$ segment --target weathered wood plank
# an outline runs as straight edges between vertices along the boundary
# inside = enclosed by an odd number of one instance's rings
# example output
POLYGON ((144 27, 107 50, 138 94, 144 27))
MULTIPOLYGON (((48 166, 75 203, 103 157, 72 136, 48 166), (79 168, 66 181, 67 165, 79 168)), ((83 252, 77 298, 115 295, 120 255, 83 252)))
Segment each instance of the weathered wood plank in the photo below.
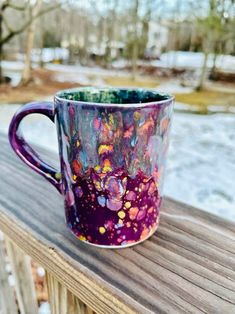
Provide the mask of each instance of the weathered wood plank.
MULTIPOLYGON (((149 240, 132 248, 116 250, 105 250, 89 246, 77 240, 65 227, 62 197, 44 180, 35 174, 16 158, 10 150, 7 141, 0 136, 0 146, 3 152, 0 156, 0 165, 1 177, 5 179, 0 181, 0 227, 14 242, 43 266, 63 285, 80 300, 98 313, 235 313, 235 224, 199 210, 168 199, 163 202, 160 227, 154 236, 149 240)), ((41 149, 49 161, 54 160, 54 155, 41 149)))
POLYGON ((59 314, 57 313, 64 314, 93 314, 95 313, 82 302, 77 298, 63 285, 48 272, 46 272, 46 278, 48 290, 49 300, 51 308, 51 313, 54 314, 59 314))
POLYGON ((31 265, 30 257, 28 256, 11 241, 10 239, 6 238, 6 243, 7 251, 12 269, 12 271, 15 281, 15 286, 17 298, 19 309, 21 314, 38 314, 38 306, 36 298, 35 288, 32 276, 31 265))
POLYGON ((14 294, 13 288, 9 286, 8 278, 9 274, 7 273, 6 268, 5 249, 3 241, 0 240, 0 313, 3 314, 17 314, 18 312, 16 304, 16 300, 14 294))

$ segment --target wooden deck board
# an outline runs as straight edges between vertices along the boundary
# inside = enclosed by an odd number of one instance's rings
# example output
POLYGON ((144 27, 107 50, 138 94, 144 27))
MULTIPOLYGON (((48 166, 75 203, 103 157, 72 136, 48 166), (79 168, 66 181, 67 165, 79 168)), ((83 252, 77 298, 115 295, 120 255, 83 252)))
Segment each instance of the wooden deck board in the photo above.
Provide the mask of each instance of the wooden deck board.
MULTIPOLYGON (((63 199, 52 186, 22 163, 11 150, 5 135, 0 134, 0 229, 21 248, 49 271, 74 294, 92 309, 99 313, 235 313, 235 224, 210 214, 174 201, 169 199, 165 199, 162 208, 160 227, 151 239, 132 248, 115 250, 98 249, 78 241, 65 226, 64 220, 63 199)), ((55 155, 45 150, 39 149, 50 162, 55 162, 55 155)))

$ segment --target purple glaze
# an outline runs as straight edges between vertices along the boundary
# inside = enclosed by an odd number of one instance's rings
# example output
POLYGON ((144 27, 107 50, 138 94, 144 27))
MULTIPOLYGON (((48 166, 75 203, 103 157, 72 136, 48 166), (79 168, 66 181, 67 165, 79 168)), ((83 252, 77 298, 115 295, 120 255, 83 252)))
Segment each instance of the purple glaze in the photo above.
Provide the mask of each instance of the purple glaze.
POLYGON ((100 245, 116 247, 129 245, 143 240, 150 236, 157 228, 159 221, 159 209, 161 205, 163 176, 167 151, 173 99, 169 97, 160 101, 152 99, 147 103, 137 100, 144 93, 154 94, 152 92, 137 90, 130 96, 131 90, 120 90, 83 88, 58 93, 55 99, 55 107, 52 103, 28 104, 15 114, 10 126, 9 136, 12 147, 23 161, 27 163, 30 167, 45 177, 64 195, 66 222, 71 231, 81 240, 100 245), (54 169, 40 160, 38 156, 25 142, 18 128, 19 124, 23 117, 31 113, 41 113, 49 117, 54 123, 54 115, 57 124, 61 165, 62 184, 60 180, 60 174, 54 169), (130 101, 129 105, 119 103, 122 99, 130 101), (133 98, 137 102, 133 104, 133 98))
POLYGON ((49 165, 41 160, 37 153, 27 144, 22 135, 21 129, 19 127, 20 123, 23 118, 29 114, 36 113, 42 114, 46 116, 54 123, 54 104, 49 102, 38 103, 33 102, 26 105, 20 108, 15 114, 13 118, 9 127, 9 140, 11 145, 13 149, 20 158, 30 167, 38 173, 44 177, 55 186, 61 194, 61 174, 57 172, 54 168, 49 165))

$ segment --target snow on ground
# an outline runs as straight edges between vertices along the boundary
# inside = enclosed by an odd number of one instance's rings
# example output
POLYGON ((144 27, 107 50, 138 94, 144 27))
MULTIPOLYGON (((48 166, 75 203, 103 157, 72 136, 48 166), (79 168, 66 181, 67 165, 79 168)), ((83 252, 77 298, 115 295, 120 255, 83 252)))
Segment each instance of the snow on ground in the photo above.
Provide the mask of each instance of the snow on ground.
POLYGON ((14 88, 15 87, 20 83, 22 74, 21 73, 21 72, 14 71, 10 71, 4 70, 4 75, 11 78, 11 84, 14 88))
MULTIPOLYGON (((235 186, 234 182, 235 176, 235 115, 230 114, 199 115, 175 112, 173 121, 170 147, 166 179, 164 188, 165 194, 179 200, 221 216, 235 221, 235 186)), ((39 115, 35 114, 25 118, 22 124, 26 139, 45 147, 53 151, 57 151, 57 140, 55 127, 50 120, 39 115)), ((19 105, 0 105, 0 130, 7 132, 9 121, 19 105)))
POLYGON ((101 86, 105 85, 105 84, 101 77, 90 77, 86 74, 79 72, 78 73, 76 69, 73 73, 72 71, 67 72, 59 71, 54 75, 54 79, 59 82, 70 82, 77 83, 82 85, 86 85, 101 86))
MULTIPOLYGON (((23 61, 7 61, 5 60, 1 62, 1 63, 3 70, 3 74, 11 78, 11 82, 12 86, 17 86, 20 82, 24 65, 23 61)), ((37 65, 33 63, 32 66, 35 68, 37 65)))
MULTIPOLYGON (((121 70, 109 69, 105 69, 98 67, 87 67, 79 65, 67 65, 47 63, 44 67, 48 69, 57 72, 54 77, 55 80, 61 82, 69 82, 78 83, 84 85, 92 85, 99 86, 104 85, 103 78, 107 76, 125 77, 131 75, 127 71, 121 70)), ((12 85, 16 87, 19 83, 21 78, 23 67, 23 61, 3 61, 2 63, 3 71, 4 75, 9 76, 12 80, 12 85)), ((34 62, 33 66, 34 68, 38 66, 34 62)))
MULTIPOLYGON (((178 51, 170 51, 162 54, 158 60, 146 61, 139 60, 138 63, 140 65, 150 65, 158 67, 169 68, 173 67, 178 68, 199 69, 203 66, 204 54, 200 52, 178 51)), ((217 57, 216 65, 217 67, 226 71, 235 71, 235 56, 227 55, 221 55, 217 57)), ((120 59, 112 62, 112 66, 116 69, 123 68, 130 65, 129 61, 124 59, 120 59)), ((207 67, 210 68, 213 66, 213 61, 214 55, 211 54, 208 56, 207 67)))
POLYGON ((4 71, 22 71, 24 66, 24 63, 21 61, 11 61, 3 60, 5 61, 1 61, 1 65, 4 71))
MULTIPOLYGON (((151 62, 152 65, 163 67, 171 67, 173 66, 177 68, 190 68, 197 69, 202 67, 203 62, 204 58, 204 54, 199 52, 177 51, 169 51, 171 52, 164 53, 161 55, 160 60, 156 60, 151 62)), ((218 68, 228 71, 235 71, 235 56, 225 55, 221 55, 217 57, 217 62, 216 64, 218 68)), ((208 60, 207 64, 208 68, 211 68, 213 64, 213 54, 209 54, 208 60)))
POLYGON ((98 76, 108 76, 112 75, 119 76, 128 76, 129 74, 128 72, 123 70, 107 69, 96 66, 92 67, 82 66, 78 64, 72 65, 68 65, 56 64, 48 63, 45 67, 51 70, 60 72, 64 73, 69 72, 78 74, 82 74, 98 76))
POLYGON ((161 84, 158 87, 159 90, 163 90, 165 92, 174 94, 181 93, 190 93, 194 91, 194 89, 193 87, 189 87, 181 86, 179 80, 175 79, 176 80, 170 80, 161 84))
POLYGON ((34 62, 40 62, 41 60, 44 62, 51 62, 54 60, 68 60, 69 56, 69 50, 65 48, 57 47, 53 48, 43 48, 42 53, 41 54, 41 49, 34 48, 32 51, 31 57, 33 61, 34 62))
POLYGON ((79 75, 75 72, 60 72, 54 75, 54 79, 59 82, 69 82, 78 83, 83 85, 87 85, 91 84, 91 82, 87 76, 88 75, 86 75, 79 73, 79 75))
MULTIPOLYGON (((184 67, 189 68, 199 68, 203 65, 204 54, 201 52, 179 51, 171 51, 164 53, 160 56, 160 60, 155 60, 150 63, 153 65, 167 67, 175 66, 180 68, 184 67)), ((44 48, 41 55, 41 49, 33 49, 32 54, 32 62, 39 62, 41 59, 45 62, 51 62, 58 59, 66 61, 69 57, 69 53, 68 49, 64 48, 57 47, 55 48, 44 48)), ((222 69, 226 70, 231 71, 235 70, 235 56, 227 55, 221 55, 217 57, 217 66, 222 69)), ((119 69, 131 64, 125 59, 118 59, 112 63, 114 68, 119 69)), ((210 54, 208 58, 208 68, 212 67, 214 55, 210 54)), ((18 53, 18 58, 19 62, 24 61, 24 56, 22 53, 18 53)), ((140 64, 148 64, 148 61, 139 61, 140 64)))
POLYGON ((235 185, 234 181, 235 177, 235 115, 226 114, 200 115, 175 113, 173 121, 171 142, 168 161, 167 174, 165 184, 165 193, 171 197, 222 216, 229 219, 235 220, 235 185))
MULTIPOLYGON (((57 47, 53 47, 55 48, 42 48, 44 49, 37 48, 33 48, 31 54, 31 59, 32 61, 37 63, 42 61, 46 63, 47 62, 51 62, 54 60, 64 60, 64 61, 68 60, 69 56, 69 50, 65 48, 57 47)), ((22 61, 23 62, 25 58, 25 55, 22 53, 17 53, 16 57, 18 61, 22 61)))
MULTIPOLYGON (((121 59, 113 62, 113 69, 105 69, 97 66, 91 67, 82 66, 78 64, 74 65, 65 65, 60 64, 46 63, 45 68, 58 72, 57 76, 55 78, 61 81, 68 81, 83 84, 103 85, 102 77, 109 76, 128 76, 131 74, 127 71, 120 68, 129 64, 126 60, 121 59), (94 79, 87 78, 93 76, 96 78, 94 79)), ((156 66, 169 68, 170 67, 195 69, 198 72, 202 65, 204 56, 203 53, 176 51, 178 52, 171 51, 161 55, 160 60, 156 60, 149 62, 143 61, 139 61, 139 64, 156 66)), ((11 76, 13 85, 16 86, 20 80, 21 74, 23 67, 23 56, 19 54, 19 61, 2 61, 2 65, 5 75, 11 76)), ((55 58, 60 58, 64 60, 68 57, 68 53, 66 49, 58 48, 55 49, 45 48, 43 52, 43 57, 46 62, 51 61, 55 58)), ((225 55, 221 55, 217 57, 217 67, 227 71, 235 71, 235 56, 225 55)), ((33 67, 37 67, 38 56, 39 50, 34 50, 32 55, 33 67)), ((213 63, 213 54, 209 55, 207 66, 210 68, 213 63)), ((182 91, 179 85, 175 84, 173 90, 178 92, 182 91)), ((188 88, 188 92, 190 92, 190 88, 188 88)))

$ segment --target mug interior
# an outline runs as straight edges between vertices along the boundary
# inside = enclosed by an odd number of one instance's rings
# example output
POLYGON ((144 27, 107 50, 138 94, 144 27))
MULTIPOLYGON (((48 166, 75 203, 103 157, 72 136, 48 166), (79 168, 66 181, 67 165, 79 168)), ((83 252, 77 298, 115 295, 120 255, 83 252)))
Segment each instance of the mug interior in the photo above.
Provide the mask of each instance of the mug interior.
POLYGON ((80 88, 78 89, 65 90, 56 94, 57 97, 67 100, 77 101, 84 102, 106 104, 131 104, 146 103, 155 102, 153 103, 164 101, 172 98, 173 96, 155 91, 140 89, 121 89, 105 88, 101 89, 97 88, 80 88))

